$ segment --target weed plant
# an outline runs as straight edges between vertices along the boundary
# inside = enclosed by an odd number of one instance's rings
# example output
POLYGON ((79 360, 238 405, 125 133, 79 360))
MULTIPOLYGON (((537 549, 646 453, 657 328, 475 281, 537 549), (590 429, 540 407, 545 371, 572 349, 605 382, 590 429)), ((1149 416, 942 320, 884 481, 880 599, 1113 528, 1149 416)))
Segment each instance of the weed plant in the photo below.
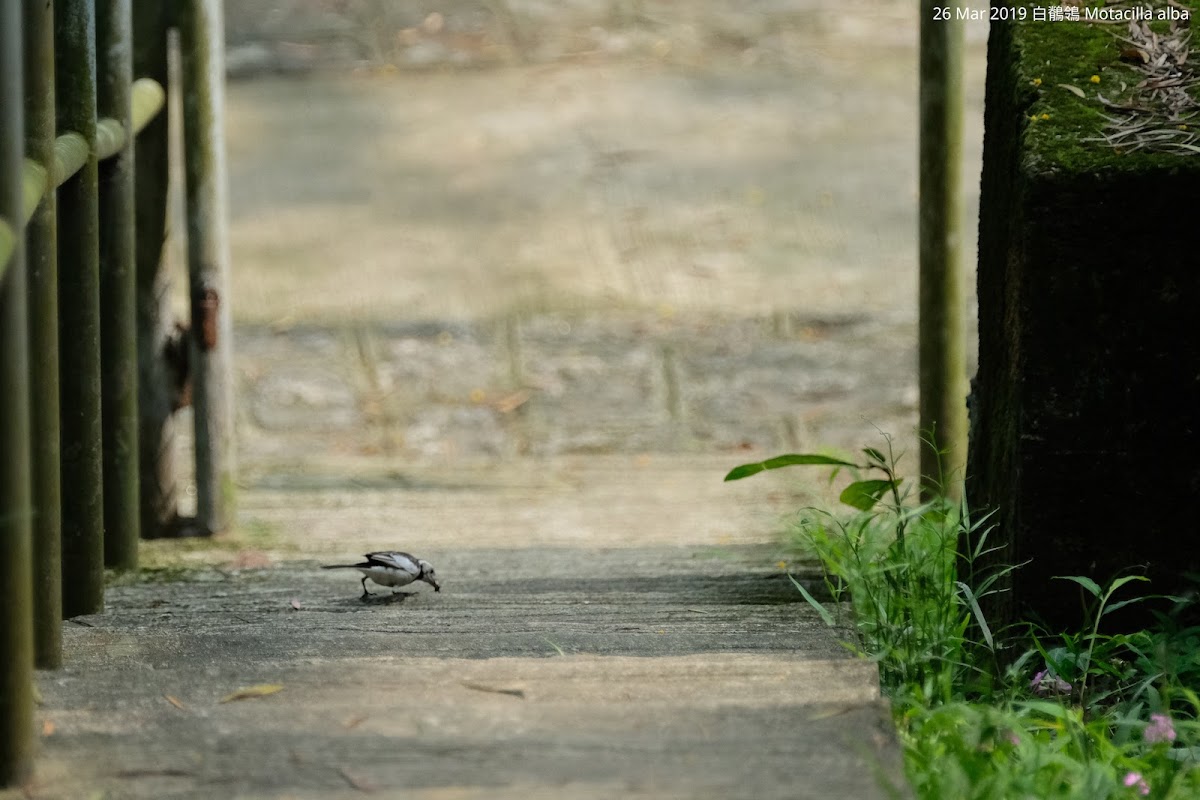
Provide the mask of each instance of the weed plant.
POLYGON ((990 513, 974 517, 965 506, 939 497, 923 504, 913 500, 910 483, 899 477, 889 437, 886 454, 872 448, 864 449, 865 462, 814 454, 787 455, 733 469, 727 481, 786 466, 818 465, 849 472, 853 479, 839 498, 855 512, 848 516, 810 507, 801 511, 790 530, 791 545, 819 559, 833 603, 822 603, 793 577, 797 589, 829 625, 837 624, 839 614, 851 613, 860 638, 848 646, 878 664, 883 689, 891 701, 911 786, 919 798, 965 800, 1155 798, 1200 799, 1200 699, 1192 688, 1200 678, 1200 629, 1182 623, 1185 601, 1175 597, 1173 612, 1158 615, 1154 630, 1109 633, 1103 624, 1112 612, 1150 597, 1132 594, 1146 579, 1128 574, 1103 587, 1087 576, 1067 576, 1091 599, 1087 627, 1078 633, 1050 635, 1029 622, 995 633, 984 615, 982 599, 1002 588, 1004 576, 1019 565, 982 571, 974 568, 989 553, 990 513), (959 579, 959 569, 972 576, 970 582, 959 579))

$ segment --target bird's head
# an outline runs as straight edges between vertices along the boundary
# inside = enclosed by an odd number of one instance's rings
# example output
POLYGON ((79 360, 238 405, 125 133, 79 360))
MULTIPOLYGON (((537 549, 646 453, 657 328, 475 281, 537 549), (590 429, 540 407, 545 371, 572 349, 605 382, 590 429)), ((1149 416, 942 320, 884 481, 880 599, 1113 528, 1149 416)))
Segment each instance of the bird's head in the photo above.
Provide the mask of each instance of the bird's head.
POLYGON ((440 592, 440 584, 437 579, 433 566, 427 561, 420 559, 417 563, 420 569, 420 573, 417 579, 427 582, 433 587, 436 592, 440 592))

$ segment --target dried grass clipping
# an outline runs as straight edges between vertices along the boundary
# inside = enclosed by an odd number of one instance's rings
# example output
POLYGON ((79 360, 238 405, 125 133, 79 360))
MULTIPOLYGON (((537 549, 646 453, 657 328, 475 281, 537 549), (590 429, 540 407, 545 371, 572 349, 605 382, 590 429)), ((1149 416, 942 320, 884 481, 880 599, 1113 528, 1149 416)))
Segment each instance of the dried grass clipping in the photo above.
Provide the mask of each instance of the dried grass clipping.
POLYGON ((1127 27, 1127 36, 1118 36, 1123 61, 1131 62, 1134 70, 1144 76, 1124 102, 1113 102, 1099 95, 1100 102, 1119 115, 1106 117, 1108 124, 1102 133, 1103 141, 1122 152, 1145 151, 1185 155, 1200 154, 1200 133, 1192 123, 1200 114, 1200 105, 1192 93, 1200 84, 1200 78, 1189 64, 1191 30, 1173 20, 1166 35, 1158 35, 1143 21, 1130 21, 1127 27))

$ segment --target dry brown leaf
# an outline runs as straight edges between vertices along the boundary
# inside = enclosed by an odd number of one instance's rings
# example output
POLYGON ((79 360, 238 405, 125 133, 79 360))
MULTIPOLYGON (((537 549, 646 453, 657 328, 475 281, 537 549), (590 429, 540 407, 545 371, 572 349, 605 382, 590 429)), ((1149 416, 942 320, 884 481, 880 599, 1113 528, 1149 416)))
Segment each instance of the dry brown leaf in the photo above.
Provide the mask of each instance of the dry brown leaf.
POLYGON ((525 390, 520 390, 499 399, 494 402, 493 407, 501 413, 505 414, 510 413, 526 403, 531 397, 531 393, 525 390))
POLYGON ((364 714, 360 714, 352 717, 343 722, 342 726, 344 730, 352 730, 358 727, 360 724, 368 719, 368 715, 364 714))
POLYGON ((43 737, 49 737, 55 734, 56 728, 55 723, 49 719, 45 719, 42 724, 42 728, 41 732, 43 737))
POLYGON ((1124 61, 1131 62, 1139 62, 1144 64, 1150 62, 1150 56, 1146 51, 1140 48, 1132 47, 1124 47, 1120 49, 1119 58, 1124 61))
POLYGON ((521 699, 525 699, 525 694, 524 690, 518 689, 494 687, 469 681, 462 681, 461 684, 466 688, 476 691, 512 696, 521 699))
POLYGON ((1057 84, 1058 86, 1067 90, 1074 94, 1080 98, 1086 99, 1086 95, 1084 91, 1075 86, 1067 84, 1057 84))
POLYGON ((339 768, 339 773, 351 788, 364 793, 370 793, 375 791, 375 786, 349 773, 345 768, 339 768))
POLYGON ((222 698, 219 703, 225 703, 267 696, 277 693, 283 690, 284 686, 281 684, 261 684, 242 688, 222 698))
POLYGON ((228 564, 231 569, 260 569, 269 567, 274 563, 271 557, 267 552, 257 549, 245 549, 238 552, 228 564))
POLYGON ((177 709, 186 711, 187 707, 184 703, 174 696, 168 694, 164 694, 164 699, 177 709))

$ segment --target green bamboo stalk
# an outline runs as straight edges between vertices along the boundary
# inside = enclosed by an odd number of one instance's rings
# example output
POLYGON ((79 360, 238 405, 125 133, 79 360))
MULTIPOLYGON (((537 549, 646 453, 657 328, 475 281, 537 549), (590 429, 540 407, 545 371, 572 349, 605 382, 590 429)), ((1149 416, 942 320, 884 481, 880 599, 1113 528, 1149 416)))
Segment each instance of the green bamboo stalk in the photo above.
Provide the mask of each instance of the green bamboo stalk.
MULTIPOLYGON (((30 398, 26 281, 23 246, 14 240, 14 251, 0 280, 0 787, 15 785, 30 775, 35 740, 33 728, 33 673, 34 661, 31 515, 30 398)), ((21 4, 0 2, 0 219, 9 220, 15 237, 23 203, 21 176, 24 144, 21 4)))
MULTIPOLYGON (((172 330, 170 306, 171 280, 163 259, 168 201, 168 151, 170 106, 169 102, 139 136, 135 153, 136 259, 137 305, 141 536, 152 539, 166 535, 177 516, 177 487, 174 468, 176 451, 172 424, 173 402, 167 365, 162 355, 172 330)), ((152 78, 164 87, 168 85, 167 41, 170 23, 169 4, 158 0, 134 0, 134 73, 152 78)))
POLYGON ((0 219, 0 279, 2 279, 7 268, 11 254, 15 248, 16 240, 16 233, 12 225, 3 219, 0 219))
POLYGON ((926 498, 940 491, 951 498, 960 498, 967 444, 965 338, 963 311, 963 283, 960 181, 962 142, 962 23, 956 19, 935 19, 936 0, 922 0, 920 25, 919 264, 919 366, 922 497, 926 498))
POLYGON ((65 343, 60 352, 62 464, 62 546, 63 610, 66 618, 103 610, 104 573, 98 214, 96 139, 95 54, 95 20, 92 0, 59 0, 55 5, 55 62, 59 128, 79 133, 88 145, 88 157, 80 171, 60 186, 58 197, 58 223, 60 342, 65 343))
POLYGON ((191 327, 197 494, 197 524, 211 533, 225 530, 231 523, 234 490, 232 364, 229 276, 228 210, 224 138, 224 68, 222 0, 181 0, 179 21, 183 86, 183 112, 188 235, 188 257, 192 319, 191 327))
POLYGON ((97 107, 100 115, 119 123, 120 149, 99 165, 99 220, 101 328, 101 365, 103 437, 104 543, 105 566, 128 571, 137 567, 139 535, 136 293, 134 207, 134 138, 132 134, 132 21, 130 0, 98 0, 96 44, 100 56, 97 107))
MULTIPOLYGON (((86 163, 89 153, 87 142, 80 135, 68 132, 56 140, 48 160, 26 158, 24 169, 24 222, 28 223, 39 206, 48 188, 56 188, 72 176, 86 163)), ((140 132, 163 106, 165 96, 162 87, 154 80, 144 78, 134 82, 132 101, 134 134, 140 132)), ((96 154, 100 161, 115 155, 125 146, 125 130, 117 120, 100 119, 97 124, 96 154)), ((2 277, 16 239, 13 229, 7 222, 0 221, 0 277, 2 277)), ((49 81, 53 81, 53 68, 43 73, 49 81)), ((48 16, 51 12, 50 6, 43 4, 43 10, 48 16)))
POLYGON ((32 408, 33 505, 37 512, 33 521, 35 645, 35 666, 44 669, 58 669, 62 663, 60 423, 56 199, 47 170, 38 164, 53 164, 55 152, 55 117, 53 11, 43 0, 24 0, 25 49, 26 147, 24 209, 26 213, 26 257, 28 272, 30 347, 39 356, 31 361, 32 408))

